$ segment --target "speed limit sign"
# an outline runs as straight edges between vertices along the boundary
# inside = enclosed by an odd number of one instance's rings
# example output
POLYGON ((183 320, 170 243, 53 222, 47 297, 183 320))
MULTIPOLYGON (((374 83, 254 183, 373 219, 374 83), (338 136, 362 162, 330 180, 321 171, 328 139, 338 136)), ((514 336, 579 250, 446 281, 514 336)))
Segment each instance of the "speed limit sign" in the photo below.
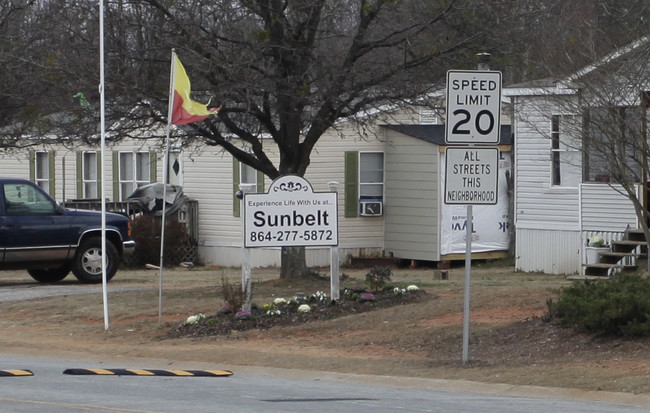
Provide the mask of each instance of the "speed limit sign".
POLYGON ((497 144, 499 140, 501 96, 501 73, 497 71, 459 71, 451 70, 447 72, 446 121, 445 139, 447 144, 497 144))

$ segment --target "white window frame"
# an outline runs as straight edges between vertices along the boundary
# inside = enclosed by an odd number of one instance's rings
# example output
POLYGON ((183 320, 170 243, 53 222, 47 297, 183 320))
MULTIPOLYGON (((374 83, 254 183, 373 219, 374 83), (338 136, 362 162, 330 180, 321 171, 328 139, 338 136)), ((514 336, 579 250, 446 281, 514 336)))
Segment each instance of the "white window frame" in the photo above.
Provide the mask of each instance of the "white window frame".
POLYGON ((125 200, 128 196, 132 194, 134 190, 140 187, 151 183, 150 170, 150 153, 145 151, 129 151, 127 152, 119 152, 119 174, 118 176, 120 196, 120 200, 125 200), (125 171, 124 168, 129 168, 131 171, 125 171), (130 172, 128 175, 124 172, 130 172))
POLYGON ((239 166, 240 170, 239 176, 240 184, 254 184, 257 188, 257 179, 258 171, 254 168, 242 162, 239 162, 239 166))
POLYGON ((581 149, 579 137, 580 135, 578 127, 580 121, 580 117, 575 115, 551 115, 550 148, 550 183, 551 187, 577 187, 582 182, 581 149), (563 124, 569 126, 568 128, 563 128, 563 124))
POLYGON ((50 157, 52 156, 51 152, 47 151, 36 151, 34 155, 34 179, 36 184, 46 192, 49 194, 50 192, 50 164, 51 162, 50 157))
POLYGON ((98 161, 99 155, 97 151, 84 151, 82 154, 82 165, 81 169, 82 177, 82 197, 85 199, 95 199, 100 197, 99 190, 99 174, 98 161))
POLYGON ((365 152, 359 152, 358 171, 359 188, 358 192, 359 200, 376 200, 381 201, 384 199, 385 177, 385 155, 383 151, 369 151, 365 152), (371 155, 381 155, 381 165, 379 169, 366 170, 362 158, 371 155), (364 175, 373 175, 378 173, 382 174, 380 182, 371 178, 364 181, 364 175), (367 190, 373 188, 375 189, 370 191, 367 190), (372 195, 368 193, 372 191, 372 195))

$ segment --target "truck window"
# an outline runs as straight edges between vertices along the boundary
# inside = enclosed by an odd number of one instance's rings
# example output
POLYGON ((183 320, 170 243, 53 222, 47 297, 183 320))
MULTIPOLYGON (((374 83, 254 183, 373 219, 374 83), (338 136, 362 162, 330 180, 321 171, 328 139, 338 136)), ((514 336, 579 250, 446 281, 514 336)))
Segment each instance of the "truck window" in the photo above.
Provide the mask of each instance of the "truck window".
POLYGON ((55 206, 53 202, 34 187, 20 183, 9 183, 3 185, 3 189, 5 201, 5 206, 6 214, 11 216, 32 215, 52 215, 55 210, 55 206))

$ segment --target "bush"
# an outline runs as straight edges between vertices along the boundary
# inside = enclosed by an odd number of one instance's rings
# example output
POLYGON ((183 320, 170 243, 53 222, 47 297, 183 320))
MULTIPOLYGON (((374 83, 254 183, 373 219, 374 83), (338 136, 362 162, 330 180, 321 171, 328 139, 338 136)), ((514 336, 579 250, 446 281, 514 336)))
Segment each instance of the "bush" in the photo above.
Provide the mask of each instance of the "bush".
POLYGON ((549 299, 548 303, 549 311, 548 316, 562 324, 572 326, 582 331, 607 335, 630 337, 650 336, 650 280, 637 275, 621 275, 613 279, 597 281, 576 282, 569 287, 563 288, 556 303, 549 299))
POLYGON ((246 302, 248 292, 246 288, 242 289, 241 284, 232 285, 226 277, 222 275, 221 282, 222 280, 222 292, 225 303, 225 305, 221 307, 223 308, 227 306, 228 312, 237 313, 242 311, 244 303, 246 302))
POLYGON ((387 281, 390 281, 390 277, 392 276, 392 271, 391 267, 387 267, 373 266, 370 270, 366 275, 366 281, 368 281, 372 290, 375 291, 379 291, 383 289, 387 281))

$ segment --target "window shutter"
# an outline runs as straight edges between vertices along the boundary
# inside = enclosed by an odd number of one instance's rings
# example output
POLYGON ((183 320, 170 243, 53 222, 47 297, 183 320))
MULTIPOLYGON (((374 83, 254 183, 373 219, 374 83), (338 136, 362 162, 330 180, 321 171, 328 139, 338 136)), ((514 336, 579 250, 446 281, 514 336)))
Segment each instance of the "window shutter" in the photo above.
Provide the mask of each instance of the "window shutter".
POLYGON ((29 180, 33 182, 35 182, 35 167, 36 169, 35 160, 36 155, 34 150, 29 150, 29 180))
POLYGON ((83 198, 83 151, 77 151, 76 154, 76 198, 79 199, 83 198))
POLYGON ((102 197, 102 186, 103 184, 102 179, 104 171, 101 169, 103 168, 102 161, 101 153, 100 152, 96 152, 97 168, 97 197, 100 198, 102 197))
POLYGON ((52 198, 56 199, 55 190, 56 181, 55 172, 55 167, 56 151, 48 151, 48 159, 49 179, 48 183, 49 189, 49 193, 52 198))
POLYGON ((120 201, 119 180, 119 151, 112 151, 112 161, 113 183, 113 201, 120 201))
POLYGON ((239 190, 240 176, 240 164, 237 159, 233 158, 233 217, 240 217, 240 200, 236 196, 237 191, 239 190))
POLYGON ((344 209, 345 211, 344 216, 349 218, 358 216, 358 210, 359 206, 358 199, 358 151, 345 151, 344 166, 344 209))
POLYGON ((150 152, 150 182, 152 183, 157 182, 157 157, 155 152, 150 152))
POLYGON ((259 171, 257 171, 257 193, 264 193, 265 189, 264 182, 264 178, 265 176, 263 172, 259 171))

